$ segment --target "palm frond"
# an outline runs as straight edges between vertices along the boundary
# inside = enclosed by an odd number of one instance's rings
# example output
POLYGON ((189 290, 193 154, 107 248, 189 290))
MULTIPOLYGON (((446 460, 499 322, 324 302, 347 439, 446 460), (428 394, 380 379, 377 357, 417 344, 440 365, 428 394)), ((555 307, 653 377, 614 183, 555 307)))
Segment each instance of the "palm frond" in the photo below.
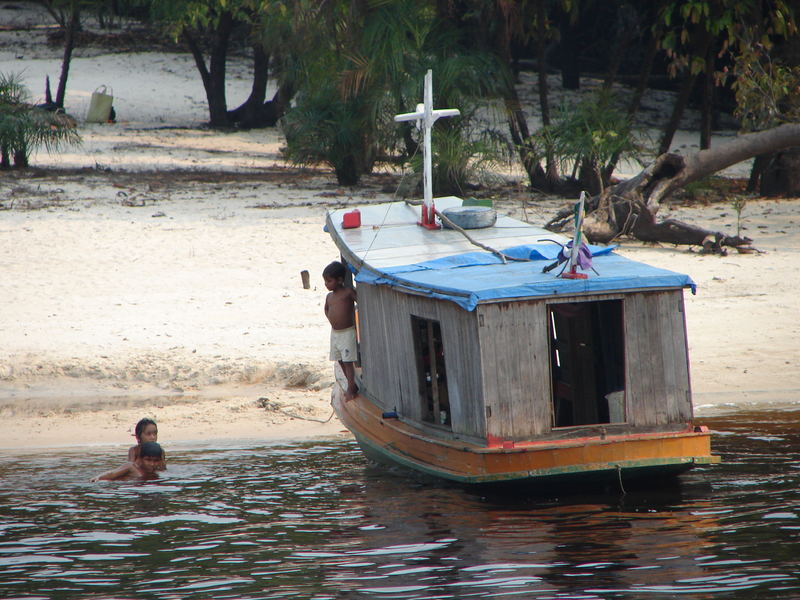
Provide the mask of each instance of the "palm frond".
POLYGON ((81 140, 76 127, 76 121, 61 111, 46 111, 27 102, 29 96, 18 75, 0 73, 0 146, 3 156, 3 162, 7 164, 10 156, 14 156, 16 161, 21 155, 25 165, 30 154, 38 148, 42 147, 49 153, 57 152, 69 146, 80 144, 81 140))

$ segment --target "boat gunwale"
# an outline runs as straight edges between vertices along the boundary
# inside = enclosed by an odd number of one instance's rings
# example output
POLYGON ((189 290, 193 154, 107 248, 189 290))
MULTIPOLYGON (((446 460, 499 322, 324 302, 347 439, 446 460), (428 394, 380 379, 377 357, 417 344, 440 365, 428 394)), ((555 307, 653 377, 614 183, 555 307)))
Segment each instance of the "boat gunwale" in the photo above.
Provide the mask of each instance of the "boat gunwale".
POLYGON ((610 445, 631 441, 655 441, 661 439, 704 437, 711 436, 707 430, 696 431, 691 423, 687 423, 685 428, 678 431, 646 432, 576 437, 559 440, 548 439, 519 441, 501 440, 499 444, 482 446, 477 443, 462 439, 450 440, 427 435, 419 430, 412 422, 404 420, 400 417, 385 418, 377 413, 379 408, 368 398, 362 394, 351 400, 343 401, 334 394, 333 405, 341 421, 341 412, 348 412, 347 407, 362 399, 374 408, 371 410, 359 404, 359 409, 375 422, 400 434, 419 441, 461 451, 471 452, 475 454, 508 454, 565 449, 578 447, 610 445), (503 445, 503 442, 512 442, 509 447, 503 445))
POLYGON ((370 450, 378 453, 390 460, 407 468, 433 476, 457 482, 473 484, 552 479, 580 475, 600 476, 634 470, 660 470, 672 468, 689 469, 696 465, 709 464, 716 464, 720 462, 719 456, 699 457, 684 457, 641 459, 599 463, 588 463, 543 469, 530 469, 489 474, 467 475, 419 461, 399 451, 391 452, 356 435, 358 443, 368 445, 370 450))
POLYGON ((613 473, 620 477, 623 472, 677 470, 683 471, 698 465, 719 463, 721 459, 718 455, 660 457, 618 460, 611 462, 600 462, 584 463, 537 469, 525 469, 505 472, 472 474, 455 471, 444 466, 425 462, 410 455, 392 443, 382 445, 376 440, 361 431, 352 431, 354 437, 366 455, 375 454, 395 464, 431 476, 467 484, 476 484, 561 479, 579 475, 602 477, 613 473))

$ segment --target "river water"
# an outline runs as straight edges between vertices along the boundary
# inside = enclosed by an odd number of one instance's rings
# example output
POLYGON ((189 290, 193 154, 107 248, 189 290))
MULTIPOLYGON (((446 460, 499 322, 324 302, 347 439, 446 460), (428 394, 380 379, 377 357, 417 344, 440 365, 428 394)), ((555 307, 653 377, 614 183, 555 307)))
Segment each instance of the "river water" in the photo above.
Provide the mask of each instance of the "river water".
POLYGON ((612 490, 583 495, 533 494, 519 489, 475 490, 421 479, 368 464, 352 440, 276 446, 203 448, 167 446, 169 469, 156 482, 88 482, 91 476, 122 463, 124 450, 79 448, 0 454, 0 598, 181 598, 424 599, 477 598, 571 599, 620 598, 800 598, 800 411, 738 414, 701 420, 717 432, 713 444, 724 463, 695 469, 677 480, 642 489, 612 490))

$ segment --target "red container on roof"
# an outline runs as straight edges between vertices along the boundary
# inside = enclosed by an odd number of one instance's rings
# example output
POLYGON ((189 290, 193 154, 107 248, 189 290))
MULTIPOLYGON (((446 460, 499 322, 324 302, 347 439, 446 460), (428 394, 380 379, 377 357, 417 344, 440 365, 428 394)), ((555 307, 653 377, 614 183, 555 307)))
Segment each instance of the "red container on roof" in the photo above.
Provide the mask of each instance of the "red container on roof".
POLYGON ((360 212, 357 208, 351 211, 344 214, 343 217, 342 227, 345 229, 354 228, 360 227, 361 223, 361 217, 360 212))

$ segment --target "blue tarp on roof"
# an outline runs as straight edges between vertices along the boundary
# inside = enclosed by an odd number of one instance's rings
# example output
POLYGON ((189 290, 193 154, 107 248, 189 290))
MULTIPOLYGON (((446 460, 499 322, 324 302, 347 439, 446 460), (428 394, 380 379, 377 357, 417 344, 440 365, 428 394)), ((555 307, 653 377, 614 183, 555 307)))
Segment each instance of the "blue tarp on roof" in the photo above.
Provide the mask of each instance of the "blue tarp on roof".
POLYGON ((436 298, 451 300, 467 310, 474 310, 479 302, 532 297, 557 296, 599 293, 650 288, 690 288, 695 294, 696 286, 689 276, 654 267, 613 254, 614 247, 591 246, 594 268, 599 274, 589 271, 587 279, 567 279, 559 277, 563 264, 548 273, 542 273, 543 267, 555 261, 561 248, 558 244, 535 244, 514 247, 502 250, 502 254, 529 260, 503 263, 499 257, 488 252, 471 252, 419 263, 386 268, 379 272, 367 267, 356 274, 356 282, 391 286, 409 290, 436 298))

